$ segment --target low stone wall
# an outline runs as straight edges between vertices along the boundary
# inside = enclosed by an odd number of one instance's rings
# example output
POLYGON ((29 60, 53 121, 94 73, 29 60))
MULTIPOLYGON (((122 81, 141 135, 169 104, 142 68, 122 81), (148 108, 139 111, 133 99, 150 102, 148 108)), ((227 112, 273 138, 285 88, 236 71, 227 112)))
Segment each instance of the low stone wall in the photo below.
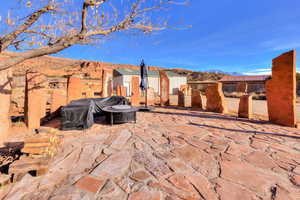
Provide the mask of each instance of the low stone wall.
POLYGON ((242 118, 246 118, 251 119, 253 118, 253 104, 252 95, 245 95, 241 97, 240 98, 240 99, 238 111, 238 116, 242 118))
POLYGON ((224 98, 225 98, 222 89, 222 83, 215 83, 217 84, 210 85, 206 90, 206 97, 207 99, 206 110, 213 112, 222 113, 227 113, 227 106, 226 106, 224 98))

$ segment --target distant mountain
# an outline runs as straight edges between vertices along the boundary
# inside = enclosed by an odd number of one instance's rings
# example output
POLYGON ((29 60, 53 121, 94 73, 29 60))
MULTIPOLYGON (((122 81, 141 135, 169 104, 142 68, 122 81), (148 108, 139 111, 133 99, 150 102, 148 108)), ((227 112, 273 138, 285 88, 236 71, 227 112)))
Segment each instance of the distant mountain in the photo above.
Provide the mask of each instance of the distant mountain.
POLYGON ((224 74, 234 76, 240 76, 245 75, 243 73, 235 72, 227 72, 220 70, 210 70, 206 72, 221 74, 224 74))
POLYGON ((244 74, 243 73, 235 72, 230 72, 227 74, 234 76, 244 76, 244 74))

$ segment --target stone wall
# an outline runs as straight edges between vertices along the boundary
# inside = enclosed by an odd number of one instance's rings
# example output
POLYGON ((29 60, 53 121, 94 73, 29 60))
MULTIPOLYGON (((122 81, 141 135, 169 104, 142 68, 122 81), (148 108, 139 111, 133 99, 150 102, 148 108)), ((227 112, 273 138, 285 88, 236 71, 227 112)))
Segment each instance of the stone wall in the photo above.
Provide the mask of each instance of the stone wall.
POLYGON ((170 93, 169 95, 170 89, 170 82, 168 77, 166 73, 167 72, 161 71, 159 72, 160 78, 160 105, 163 106, 169 105, 169 97, 170 93))
POLYGON ((139 100, 140 98, 139 99, 140 95, 139 82, 139 77, 132 77, 132 82, 131 80, 132 87, 131 85, 132 90, 131 99, 131 105, 134 106, 139 106, 140 104, 139 100))
POLYGON ((253 96, 251 95, 244 95, 240 97, 240 99, 238 111, 238 116, 242 118, 246 118, 250 119, 253 118, 253 99, 252 101, 253 96))
POLYGON ((287 126, 294 127, 296 126, 296 112, 295 108, 296 102, 296 51, 294 50, 283 54, 276 58, 272 62, 272 79, 267 81, 266 87, 267 89, 267 100, 268 108, 269 120, 274 123, 287 126))
POLYGON ((51 97, 50 112, 52 113, 58 110, 61 106, 65 106, 67 103, 67 99, 65 94, 64 96, 64 91, 59 89, 54 89, 52 92, 51 97))
POLYGON ((201 90, 193 89, 192 88, 192 92, 191 103, 193 108, 198 108, 203 109, 202 104, 203 106, 202 99, 203 99, 201 94, 200 91, 201 90))
POLYGON ((206 90, 206 99, 207 97, 206 110, 208 111, 222 113, 227 113, 227 107, 225 103, 225 100, 224 95, 222 89, 222 83, 215 83, 215 84, 208 86, 206 90))
POLYGON ((11 69, 7 69, 9 70, 4 70, 0 71, 0 145, 2 146, 4 142, 8 137, 10 132, 10 122, 9 111, 11 98, 11 94, 12 74, 11 69))
POLYGON ((147 106, 151 106, 155 104, 155 92, 153 88, 149 88, 147 89, 146 98, 146 104, 147 106))
POLYGON ((71 76, 68 81, 67 98, 68 103, 69 103, 74 100, 76 100, 82 98, 82 95, 83 85, 80 77, 79 77, 71 76))
POLYGON ((26 73, 26 78, 25 99, 25 120, 26 124, 29 129, 38 129, 40 126, 40 122, 42 118, 46 116, 46 103, 47 99, 46 94, 46 87, 45 76, 39 72, 31 70, 26 73))

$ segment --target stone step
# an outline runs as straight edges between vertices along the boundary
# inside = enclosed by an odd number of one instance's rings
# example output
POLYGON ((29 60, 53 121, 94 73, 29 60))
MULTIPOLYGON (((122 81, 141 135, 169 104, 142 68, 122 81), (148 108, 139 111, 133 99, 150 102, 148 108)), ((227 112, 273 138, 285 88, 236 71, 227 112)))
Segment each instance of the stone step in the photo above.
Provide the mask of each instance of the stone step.
POLYGON ((2 187, 6 185, 10 184, 11 181, 10 180, 11 176, 6 174, 0 174, 0 187, 2 187))

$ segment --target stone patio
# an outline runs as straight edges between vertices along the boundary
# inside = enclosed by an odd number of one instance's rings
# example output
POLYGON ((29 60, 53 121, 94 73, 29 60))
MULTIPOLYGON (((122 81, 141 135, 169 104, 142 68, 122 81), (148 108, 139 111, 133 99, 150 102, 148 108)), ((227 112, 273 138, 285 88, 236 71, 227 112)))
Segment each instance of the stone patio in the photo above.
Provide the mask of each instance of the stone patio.
POLYGON ((216 199, 225 200, 257 200, 262 199, 279 200, 300 199, 300 130, 276 125, 263 121, 252 121, 206 112, 167 108, 156 108, 153 113, 138 113, 138 120, 136 124, 125 124, 114 126, 95 124, 91 129, 84 131, 67 131, 57 133, 63 140, 59 152, 50 163, 49 172, 42 176, 34 177, 28 174, 20 181, 3 189, 0 196, 1 199, 50 199, 54 200, 71 199, 140 200, 158 200, 162 199, 171 200, 212 200, 216 199))

